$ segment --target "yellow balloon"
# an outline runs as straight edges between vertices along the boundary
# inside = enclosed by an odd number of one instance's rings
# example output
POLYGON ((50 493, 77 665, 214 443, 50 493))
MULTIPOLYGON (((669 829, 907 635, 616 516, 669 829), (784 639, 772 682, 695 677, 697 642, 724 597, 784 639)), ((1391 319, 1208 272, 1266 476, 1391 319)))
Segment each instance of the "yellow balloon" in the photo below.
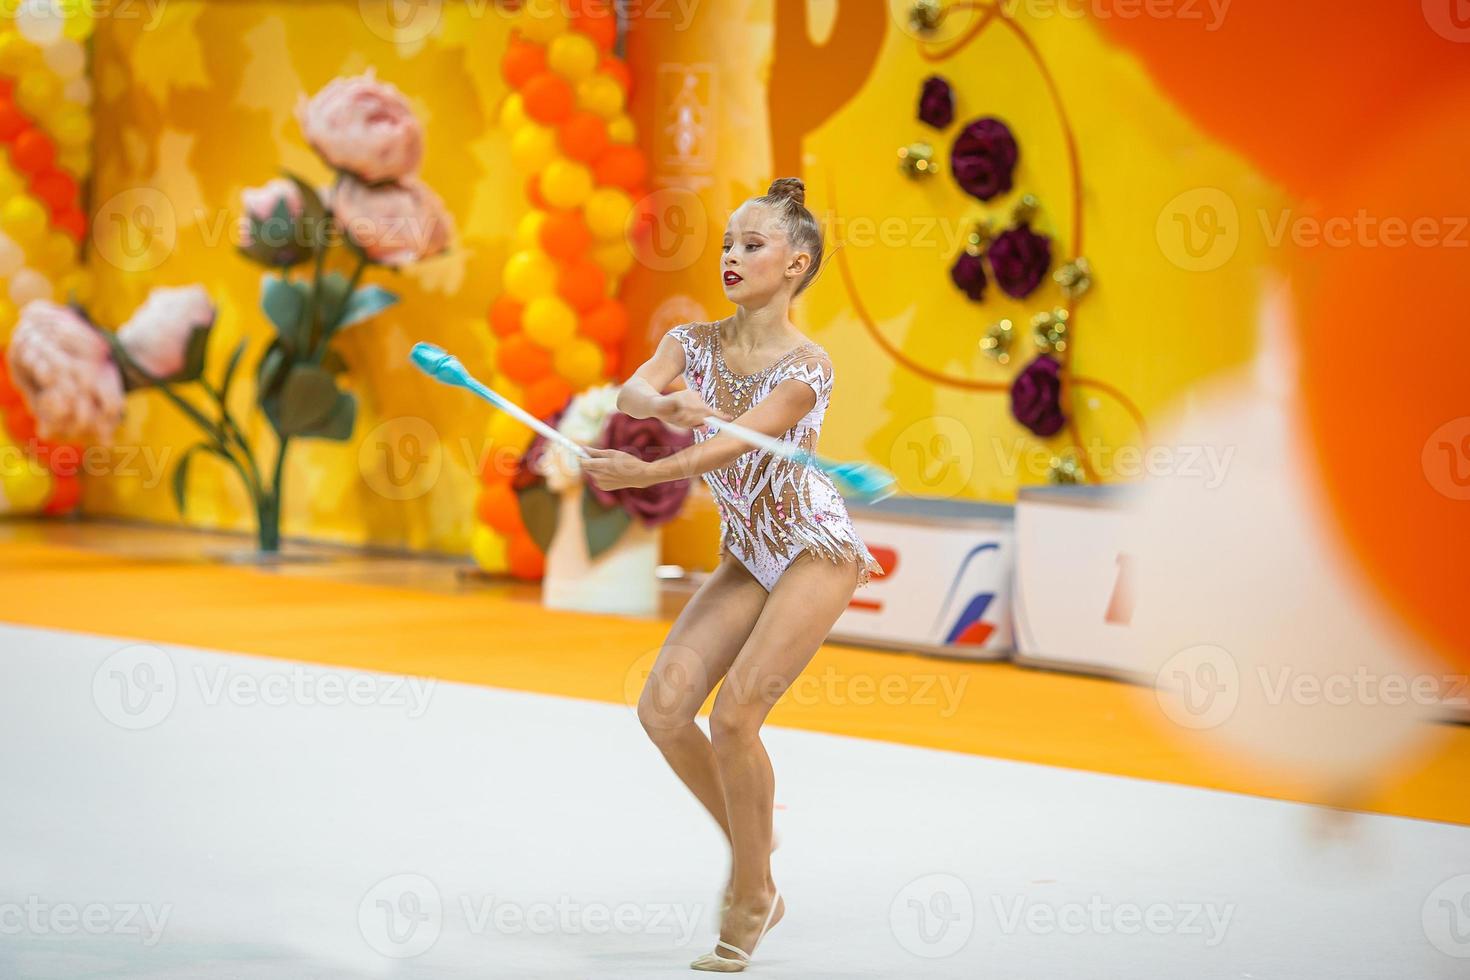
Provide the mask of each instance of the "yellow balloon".
POLYGON ((22 244, 35 243, 47 231, 47 216, 41 205, 32 198, 25 196, 13 196, 0 209, 0 227, 14 239, 22 244))
POLYGON ((547 64, 553 71, 574 82, 590 77, 596 69, 600 56, 596 45, 584 34, 569 32, 555 37, 550 42, 547 53, 547 64))
POLYGON ((8 167, 0 167, 0 200, 5 200, 21 192, 22 185, 15 172, 8 167))
POLYGON ((636 131, 631 118, 624 113, 619 113, 608 122, 607 128, 610 141, 619 144, 633 144, 636 139, 636 131))
MULTIPOLYGON (((534 437, 533 431, 523 423, 506 413, 498 413, 493 417, 489 427, 489 431, 492 447, 510 447, 522 452, 528 446, 534 437)), ((512 395, 503 388, 497 386, 492 389, 498 392, 519 405, 521 399, 512 395)))
POLYGON ((484 571, 495 573, 509 571, 507 540, 486 525, 477 524, 472 535, 472 555, 477 565, 484 571))
POLYGON ((527 0, 522 9, 518 24, 522 33, 527 39, 544 44, 548 43, 567 29, 567 21, 561 0, 527 0))
POLYGON ((523 320, 525 335, 538 344, 550 350, 557 350, 575 336, 577 318, 574 310, 564 301, 558 297, 549 295, 535 298, 526 305, 523 320))
POLYGON ((540 190, 546 201, 559 208, 571 208, 580 205, 593 190, 593 179, 590 170, 581 164, 559 157, 547 164, 541 175, 540 190))
POLYGON ((527 122, 513 132, 510 148, 512 159, 518 169, 528 172, 540 171, 557 156, 557 137, 554 129, 531 122, 527 122))
POLYGON ((33 114, 40 115, 50 108, 60 97, 60 85, 54 75, 43 69, 34 69, 24 72, 16 88, 17 99, 21 106, 33 114))
POLYGON ((40 254, 40 261, 43 267, 54 273, 63 273, 74 263, 77 256, 77 247, 67 235, 53 232, 46 235, 45 242, 40 254))
POLYGON ((0 467, 0 497, 4 498, 0 504, 8 504, 8 513, 34 513, 41 509, 53 491, 53 481, 49 474, 28 465, 0 467))
POLYGON ((78 107, 67 107, 58 112, 51 126, 51 132, 58 143, 65 147, 75 147, 89 144, 93 131, 91 120, 85 110, 78 107))
POLYGON ((22 35, 15 31, 0 32, 0 72, 13 77, 23 72, 38 52, 22 35))
POLYGON ((0 330, 7 330, 15 324, 18 318, 18 313, 15 305, 8 300, 4 299, 0 299, 0 330))
POLYGON ((499 125, 505 130, 513 133, 518 131, 528 120, 525 110, 523 98, 519 92, 513 92, 507 96, 502 105, 498 117, 499 125))
POLYGON ((530 210, 520 220, 517 225, 515 238, 518 246, 523 249, 538 249, 540 232, 547 218, 546 213, 539 210, 530 210))
POLYGON ((585 388, 599 381, 602 377, 604 366, 604 356, 600 347, 591 340, 580 337, 554 351, 553 360, 556 371, 575 389, 585 388))
POLYGON ((605 187, 594 190, 589 196, 585 205, 585 219, 589 228, 596 237, 603 240, 613 240, 621 238, 633 203, 628 194, 618 188, 605 187))
POLYGON ((550 258, 538 250, 524 249, 513 254, 507 261, 504 272, 505 290, 516 299, 525 302, 554 291, 556 283, 556 267, 550 258))
POLYGON ((599 74, 580 82, 577 87, 577 100, 580 107, 610 120, 619 115, 624 109, 624 94, 620 85, 610 77, 599 74))
POLYGON ((506 375, 495 370, 491 376, 491 386, 493 390, 503 395, 511 401, 519 403, 524 393, 521 387, 506 375))
POLYGON ((621 276, 631 268, 634 258, 631 250, 625 242, 615 241, 594 248, 591 253, 593 260, 611 276, 621 276))

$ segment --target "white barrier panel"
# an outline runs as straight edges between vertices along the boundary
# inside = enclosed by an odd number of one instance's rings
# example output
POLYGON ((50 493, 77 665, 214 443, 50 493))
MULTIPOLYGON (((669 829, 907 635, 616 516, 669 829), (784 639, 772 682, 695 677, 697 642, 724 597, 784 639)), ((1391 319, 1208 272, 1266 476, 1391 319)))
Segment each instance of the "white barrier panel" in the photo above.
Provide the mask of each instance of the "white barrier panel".
POLYGON ((850 502, 848 506, 857 530, 886 572, 858 592, 833 628, 831 640, 977 659, 1003 659, 1012 648, 1010 607, 1014 554, 1014 510, 1006 506, 949 500, 903 497, 865 506, 850 502))
POLYGON ((1018 554, 1014 603, 1017 662, 1139 679, 1149 676, 1138 664, 1131 636, 1132 601, 1128 555, 1123 551, 1124 515, 1121 508, 1125 492, 1115 488, 1081 486, 1024 488, 1017 497, 1015 534, 1018 554))

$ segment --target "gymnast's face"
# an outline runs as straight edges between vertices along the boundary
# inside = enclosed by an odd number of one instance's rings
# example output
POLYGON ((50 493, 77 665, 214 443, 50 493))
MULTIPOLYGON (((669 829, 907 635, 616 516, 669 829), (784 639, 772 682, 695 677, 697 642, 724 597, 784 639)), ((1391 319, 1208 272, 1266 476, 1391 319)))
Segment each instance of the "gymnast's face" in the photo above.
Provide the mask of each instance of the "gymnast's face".
POLYGON ((726 297, 739 305, 760 306, 784 291, 789 296, 794 290, 810 261, 810 255, 805 251, 794 248, 774 211, 764 206, 747 202, 736 209, 728 221, 722 247, 721 277, 726 297))

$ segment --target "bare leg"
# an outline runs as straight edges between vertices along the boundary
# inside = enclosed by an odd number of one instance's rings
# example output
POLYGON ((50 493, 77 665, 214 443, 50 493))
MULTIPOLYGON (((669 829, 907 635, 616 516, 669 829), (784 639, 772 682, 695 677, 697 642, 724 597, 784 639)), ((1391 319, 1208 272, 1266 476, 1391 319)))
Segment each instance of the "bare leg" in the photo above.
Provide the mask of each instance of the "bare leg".
POLYGON ((694 720, 703 703, 740 651, 766 601, 768 593, 734 558, 727 555, 680 613, 653 666, 638 703, 638 715, 643 726, 675 772, 729 837, 728 812, 709 738, 699 728, 694 720))
MULTIPOLYGON (((716 698, 710 721, 714 752, 726 798, 734 856, 732 904, 722 924, 720 939, 749 952, 776 895, 770 868, 774 773, 758 732, 770 710, 808 664, 851 599, 858 579, 857 563, 835 563, 818 555, 801 555, 778 580, 716 698)), ((784 913, 784 900, 771 915, 772 926, 784 913)))

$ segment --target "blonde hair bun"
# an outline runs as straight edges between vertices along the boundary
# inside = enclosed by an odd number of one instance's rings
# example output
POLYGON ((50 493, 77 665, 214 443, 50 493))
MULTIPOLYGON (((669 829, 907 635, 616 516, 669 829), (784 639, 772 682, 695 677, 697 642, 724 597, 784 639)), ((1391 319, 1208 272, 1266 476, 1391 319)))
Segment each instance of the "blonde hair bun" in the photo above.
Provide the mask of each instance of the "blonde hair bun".
POLYGON ((804 181, 797 177, 783 177, 773 181, 768 188, 767 196, 773 198, 780 197, 792 200, 798 205, 805 206, 805 188, 804 181))

